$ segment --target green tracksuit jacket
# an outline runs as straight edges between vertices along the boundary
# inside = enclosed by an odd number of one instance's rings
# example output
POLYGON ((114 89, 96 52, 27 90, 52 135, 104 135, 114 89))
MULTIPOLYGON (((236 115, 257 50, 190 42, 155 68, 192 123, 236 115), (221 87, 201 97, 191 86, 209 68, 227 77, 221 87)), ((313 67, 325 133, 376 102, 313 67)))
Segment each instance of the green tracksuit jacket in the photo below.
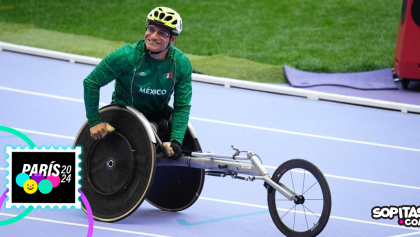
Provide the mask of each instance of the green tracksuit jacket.
POLYGON ((174 92, 174 111, 172 117, 171 128, 172 126, 170 141, 177 140, 181 145, 188 125, 192 93, 191 80, 192 68, 188 58, 172 44, 169 48, 167 58, 163 61, 159 61, 154 59, 147 54, 144 40, 142 40, 132 45, 126 45, 116 50, 103 59, 100 63, 83 82, 84 88, 84 95, 87 118, 91 127, 102 122, 98 111, 99 101, 99 93, 100 87, 104 86, 115 79, 115 89, 113 93, 113 100, 115 104, 130 106, 134 107, 146 116, 151 116, 166 110, 172 94, 174 92))

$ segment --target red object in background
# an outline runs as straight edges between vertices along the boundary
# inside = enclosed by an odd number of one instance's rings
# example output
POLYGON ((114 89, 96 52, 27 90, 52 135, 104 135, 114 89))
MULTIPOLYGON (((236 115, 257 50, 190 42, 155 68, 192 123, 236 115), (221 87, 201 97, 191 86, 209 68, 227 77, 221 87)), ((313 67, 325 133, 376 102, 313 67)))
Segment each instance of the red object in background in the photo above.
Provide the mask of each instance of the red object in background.
POLYGON ((397 74, 402 80, 403 88, 407 88, 410 79, 420 79, 420 0, 403 0, 403 3, 401 16, 396 47, 394 62, 394 69, 397 74))

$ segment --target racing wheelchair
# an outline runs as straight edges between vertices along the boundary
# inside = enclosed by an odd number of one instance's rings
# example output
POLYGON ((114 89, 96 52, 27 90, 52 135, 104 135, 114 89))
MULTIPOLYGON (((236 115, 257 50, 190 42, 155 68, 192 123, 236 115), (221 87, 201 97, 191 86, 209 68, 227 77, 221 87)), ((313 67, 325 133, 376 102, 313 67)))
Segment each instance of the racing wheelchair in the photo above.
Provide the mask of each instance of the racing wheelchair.
MULTIPOLYGON (((243 152, 233 147, 234 155, 220 155, 212 153, 203 153, 194 128, 189 123, 182 147, 182 156, 175 160, 167 159, 161 147, 164 134, 141 113, 132 107, 115 105, 109 105, 100 109, 101 120, 110 124, 116 129, 101 140, 95 140, 90 137, 90 127, 86 121, 81 128, 74 142, 73 147, 78 146, 82 147, 81 161, 81 189, 90 202, 93 216, 96 220, 107 222, 115 222, 127 217, 137 209, 145 199, 154 206, 162 210, 175 212, 184 210, 194 204, 199 197, 204 184, 205 175, 224 177, 229 176, 235 179, 247 181, 262 180, 267 193, 268 207, 272 219, 276 226, 284 235, 297 237, 316 236, 323 230, 329 219, 331 208, 331 195, 327 181, 321 171, 310 162, 300 159, 289 160, 280 165, 271 176, 265 168, 259 156, 251 151, 246 151, 246 156, 239 156, 243 152)), ((82 206, 83 212, 87 210, 82 206)))

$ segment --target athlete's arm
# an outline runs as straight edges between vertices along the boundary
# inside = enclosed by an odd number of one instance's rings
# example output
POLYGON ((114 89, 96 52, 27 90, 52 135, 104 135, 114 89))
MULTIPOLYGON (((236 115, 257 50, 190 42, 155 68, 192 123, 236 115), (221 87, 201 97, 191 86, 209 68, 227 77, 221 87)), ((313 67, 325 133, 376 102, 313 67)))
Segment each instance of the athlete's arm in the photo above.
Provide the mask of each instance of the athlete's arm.
POLYGON ((192 87, 191 83, 192 67, 187 57, 180 63, 179 68, 179 75, 177 75, 177 81, 175 85, 174 92, 174 111, 172 115, 171 130, 171 134, 170 141, 176 140, 181 145, 188 126, 189 117, 191 105, 190 105, 192 94, 192 87))
POLYGON ((124 46, 116 50, 101 61, 100 63, 90 74, 83 82, 84 88, 84 98, 85 104, 86 114, 89 124, 91 128, 91 133, 94 138, 100 138, 104 133, 105 126, 102 122, 99 113, 98 109, 99 105, 99 92, 101 87, 107 84, 120 76, 129 68, 129 64, 127 58, 127 51, 124 46))

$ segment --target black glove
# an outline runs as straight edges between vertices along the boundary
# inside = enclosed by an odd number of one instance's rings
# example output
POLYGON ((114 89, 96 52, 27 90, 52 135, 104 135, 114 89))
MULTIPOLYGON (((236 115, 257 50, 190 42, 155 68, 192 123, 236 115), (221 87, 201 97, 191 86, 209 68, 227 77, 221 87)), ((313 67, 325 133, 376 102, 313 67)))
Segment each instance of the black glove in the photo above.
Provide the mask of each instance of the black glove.
POLYGON ((174 159, 175 159, 179 158, 182 154, 181 144, 178 142, 174 140, 175 141, 171 141, 171 147, 173 150, 175 154, 171 157, 169 158, 174 159))

